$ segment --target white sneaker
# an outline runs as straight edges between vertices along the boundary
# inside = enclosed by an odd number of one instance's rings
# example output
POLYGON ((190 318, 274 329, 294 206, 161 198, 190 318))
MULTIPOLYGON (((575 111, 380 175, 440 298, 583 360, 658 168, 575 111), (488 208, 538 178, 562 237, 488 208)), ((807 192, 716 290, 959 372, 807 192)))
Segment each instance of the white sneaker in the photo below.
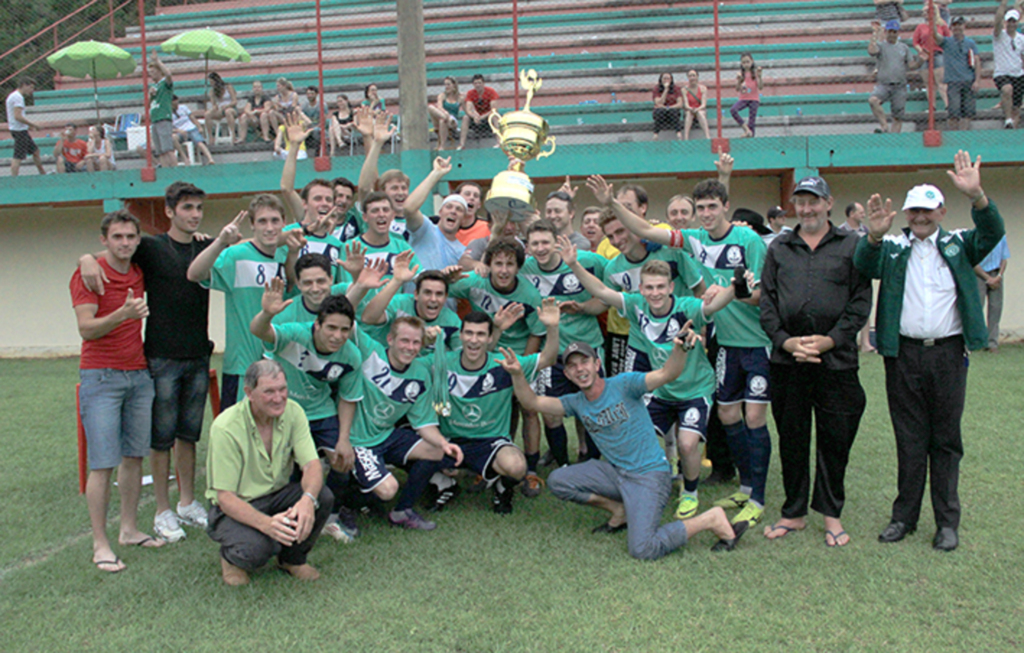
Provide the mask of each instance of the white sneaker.
POLYGON ((337 516, 332 515, 327 522, 321 531, 322 535, 330 536, 337 541, 346 544, 350 544, 354 542, 354 537, 339 523, 337 516))
POLYGON ((180 521, 188 525, 206 529, 208 522, 208 514, 206 509, 196 499, 189 505, 184 507, 179 503, 177 507, 177 516, 180 521))
POLYGON ((186 534, 180 525, 177 515, 170 510, 165 510, 155 516, 154 523, 154 530, 157 536, 165 540, 170 543, 174 543, 186 538, 186 534))

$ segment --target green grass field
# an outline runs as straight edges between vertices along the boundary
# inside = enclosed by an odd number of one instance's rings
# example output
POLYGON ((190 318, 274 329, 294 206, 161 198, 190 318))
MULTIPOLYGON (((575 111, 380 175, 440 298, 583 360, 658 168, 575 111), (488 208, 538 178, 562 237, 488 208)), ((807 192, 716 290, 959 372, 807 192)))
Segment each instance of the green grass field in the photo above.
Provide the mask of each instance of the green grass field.
MULTIPOLYGON (((589 530, 603 519, 595 510, 556 501, 548 492, 533 500, 517 497, 515 513, 506 519, 490 513, 487 495, 464 495, 440 517, 434 533, 402 532, 375 521, 362 521, 364 535, 352 546, 322 540, 310 558, 324 575, 318 583, 302 584, 270 568, 255 575, 250 586, 233 590, 220 584, 217 546, 194 528, 186 541, 157 550, 116 548, 129 569, 113 577, 93 570, 85 500, 77 494, 74 401, 77 360, 0 361, 0 412, 4 417, 0 471, 0 651, 324 650, 355 651, 568 651, 755 650, 1020 651, 1024 645, 1023 521, 1016 511, 1021 490, 1024 348, 1004 347, 1001 353, 972 355, 964 436, 966 453, 961 470, 962 523, 960 549, 947 555, 931 550, 933 526, 927 495, 919 532, 898 545, 876 543, 895 493, 895 449, 885 401, 881 358, 866 357, 861 376, 868 394, 868 408, 851 456, 843 524, 854 539, 844 549, 826 549, 821 519, 812 516, 809 529, 770 543, 756 529, 732 554, 711 554, 712 534, 701 534, 687 547, 651 564, 627 556, 625 535, 593 536, 589 530)), ((776 519, 783 495, 777 456, 769 478, 767 520, 776 519)), ((153 512, 151 488, 145 489, 139 523, 151 528, 153 512)), ((702 506, 732 491, 733 487, 702 490, 702 506)))

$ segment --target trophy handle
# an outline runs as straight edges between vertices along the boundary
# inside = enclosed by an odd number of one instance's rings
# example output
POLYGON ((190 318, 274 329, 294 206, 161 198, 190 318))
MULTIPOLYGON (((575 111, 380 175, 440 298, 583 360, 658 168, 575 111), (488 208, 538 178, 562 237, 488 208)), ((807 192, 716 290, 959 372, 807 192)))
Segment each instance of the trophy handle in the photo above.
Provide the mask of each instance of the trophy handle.
POLYGON ((488 124, 491 128, 495 135, 500 138, 502 134, 500 127, 500 116, 496 111, 492 109, 492 112, 488 116, 487 120, 488 124), (496 128, 494 121, 497 118, 499 121, 498 125, 496 128))
POLYGON ((555 152, 555 136, 548 136, 544 144, 551 144, 551 149, 547 151, 540 152, 535 158, 537 160, 544 158, 551 155, 555 152))

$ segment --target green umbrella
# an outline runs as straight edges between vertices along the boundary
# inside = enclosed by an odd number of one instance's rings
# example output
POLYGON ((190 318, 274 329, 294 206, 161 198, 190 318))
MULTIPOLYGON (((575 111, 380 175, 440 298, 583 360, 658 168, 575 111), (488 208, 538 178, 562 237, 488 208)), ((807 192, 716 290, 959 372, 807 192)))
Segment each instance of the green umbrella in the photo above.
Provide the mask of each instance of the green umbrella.
POLYGON ((66 47, 47 57, 47 62, 62 75, 78 78, 90 77, 93 81, 97 120, 100 119, 98 93, 96 79, 113 79, 120 75, 129 75, 136 69, 136 62, 130 53, 112 44, 94 41, 82 41, 66 47))
POLYGON ((205 58, 204 85, 204 94, 208 76, 209 60, 250 62, 252 56, 232 37, 212 29, 204 28, 181 33, 169 39, 161 44, 161 49, 167 53, 190 58, 205 58))

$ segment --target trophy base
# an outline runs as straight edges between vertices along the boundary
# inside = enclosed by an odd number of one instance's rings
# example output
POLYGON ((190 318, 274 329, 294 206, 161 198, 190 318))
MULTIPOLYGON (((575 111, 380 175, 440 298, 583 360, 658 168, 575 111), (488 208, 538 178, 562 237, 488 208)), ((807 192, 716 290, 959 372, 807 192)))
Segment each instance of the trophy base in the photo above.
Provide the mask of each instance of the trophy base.
POLYGON ((509 213, 509 220, 512 222, 524 222, 535 210, 533 205, 520 199, 508 197, 489 197, 483 204, 489 213, 505 212, 509 213))
POLYGON ((491 213, 500 212, 508 212, 510 222, 523 222, 534 212, 533 197, 534 187, 528 176, 524 173, 517 171, 503 171, 496 175, 488 192, 484 204, 485 208, 491 213))

